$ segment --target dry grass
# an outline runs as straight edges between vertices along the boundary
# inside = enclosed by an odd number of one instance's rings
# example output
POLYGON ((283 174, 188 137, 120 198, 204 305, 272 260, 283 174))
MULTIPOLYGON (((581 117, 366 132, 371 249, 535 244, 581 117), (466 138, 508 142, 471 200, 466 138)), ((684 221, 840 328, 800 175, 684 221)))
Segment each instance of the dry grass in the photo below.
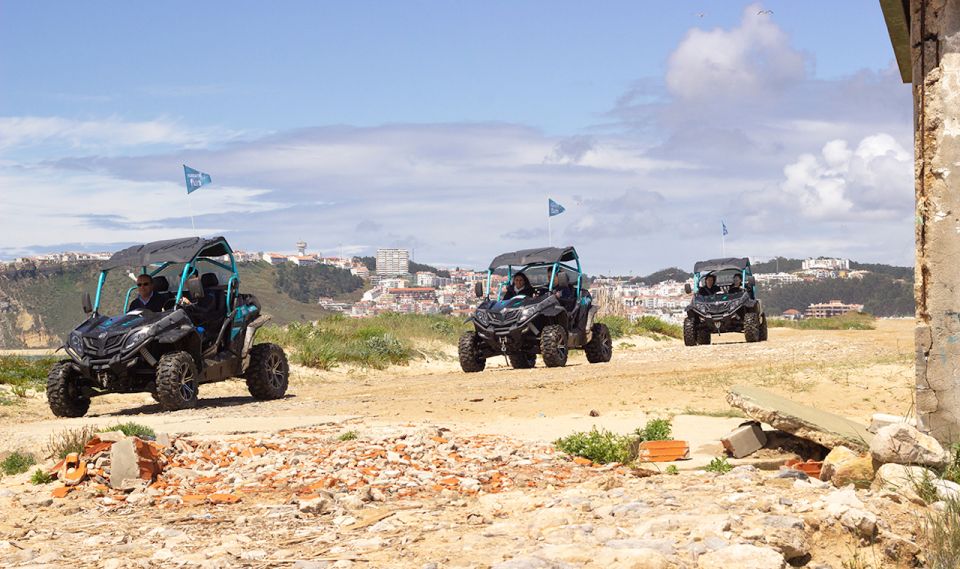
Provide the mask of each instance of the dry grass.
POLYGON ((71 453, 80 453, 88 441, 104 429, 94 426, 87 426, 79 428, 68 429, 52 434, 44 448, 46 455, 59 460, 64 458, 71 453))

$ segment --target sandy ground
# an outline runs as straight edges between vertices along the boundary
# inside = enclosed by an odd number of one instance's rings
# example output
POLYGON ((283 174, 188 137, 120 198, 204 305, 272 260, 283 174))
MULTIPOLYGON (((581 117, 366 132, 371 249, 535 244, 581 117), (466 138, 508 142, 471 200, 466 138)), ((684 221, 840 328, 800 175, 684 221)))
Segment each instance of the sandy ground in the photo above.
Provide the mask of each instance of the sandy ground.
POLYGON ((288 396, 280 401, 256 402, 249 397, 243 382, 235 381, 202 386, 200 408, 164 414, 147 394, 105 396, 94 400, 87 418, 69 420, 53 418, 42 397, 20 399, 16 405, 0 407, 0 452, 20 448, 34 450, 55 430, 86 424, 101 425, 133 420, 167 432, 205 434, 251 432, 343 421, 353 424, 424 423, 446 424, 464 431, 502 434, 533 441, 551 441, 574 430, 596 426, 626 433, 652 417, 673 416, 677 436, 686 436, 696 442, 717 441, 736 420, 725 400, 726 389, 735 384, 759 385, 796 400, 866 423, 873 412, 908 413, 912 407, 912 320, 882 320, 873 331, 811 331, 771 329, 768 343, 746 344, 738 334, 716 337, 712 346, 684 347, 681 342, 631 338, 617 342, 613 360, 606 364, 590 364, 577 352, 565 368, 513 370, 500 358, 490 359, 486 371, 469 375, 460 371, 453 349, 430 349, 433 359, 380 371, 349 368, 321 371, 294 366, 288 396))

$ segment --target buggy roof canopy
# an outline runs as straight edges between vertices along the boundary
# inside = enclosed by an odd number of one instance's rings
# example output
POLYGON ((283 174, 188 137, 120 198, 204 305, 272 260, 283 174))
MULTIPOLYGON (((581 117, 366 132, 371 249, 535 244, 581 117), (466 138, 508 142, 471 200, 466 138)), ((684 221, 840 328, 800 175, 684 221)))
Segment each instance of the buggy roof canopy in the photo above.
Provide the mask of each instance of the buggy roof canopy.
POLYGON ((573 246, 561 247, 563 248, 554 247, 527 249, 502 254, 495 257, 488 267, 491 269, 508 265, 526 265, 534 263, 552 263, 570 261, 576 260, 577 254, 573 246))
POLYGON ((748 258, 722 258, 696 262, 694 266, 694 272, 698 273, 731 269, 743 270, 749 267, 750 263, 748 258))
POLYGON ((167 262, 174 263, 186 263, 199 256, 208 257, 216 257, 227 255, 230 251, 223 236, 208 238, 192 237, 151 242, 146 244, 132 246, 114 253, 109 260, 102 265, 101 270, 107 270, 120 267, 138 267, 167 262))

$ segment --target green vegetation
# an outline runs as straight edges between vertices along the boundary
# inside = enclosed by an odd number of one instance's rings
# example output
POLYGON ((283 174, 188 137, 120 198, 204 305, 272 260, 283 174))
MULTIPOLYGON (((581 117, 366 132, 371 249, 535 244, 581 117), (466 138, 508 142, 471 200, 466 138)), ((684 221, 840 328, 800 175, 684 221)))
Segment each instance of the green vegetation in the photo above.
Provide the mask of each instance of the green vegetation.
POLYGON ((42 389, 45 384, 48 371, 58 359, 52 358, 45 358, 33 359, 16 356, 0 356, 0 384, 6 384, 18 388, 27 388, 42 389))
POLYGON ((358 432, 354 430, 348 430, 337 437, 338 440, 343 442, 348 441, 354 440, 358 438, 358 432))
POLYGON ((33 473, 30 478, 30 482, 35 485, 49 484, 55 480, 55 477, 45 471, 41 468, 37 468, 33 473))
POLYGON ((16 475, 27 471, 32 466, 36 464, 35 458, 30 454, 18 452, 14 452, 8 456, 2 461, 0 461, 0 470, 6 475, 16 475))
POLYGON ((627 464, 636 459, 638 446, 641 441, 669 440, 672 428, 670 421, 666 419, 651 419, 644 427, 635 429, 631 434, 621 435, 602 429, 593 428, 588 432, 577 432, 557 440, 553 443, 557 449, 570 455, 586 458, 598 464, 615 463, 627 464))
POLYGON ((348 270, 343 269, 329 265, 320 264, 301 267, 288 262, 275 266, 276 276, 275 289, 298 301, 305 303, 317 303, 320 296, 333 297, 352 292, 363 287, 363 281, 348 270))
POLYGON ((630 462, 636 457, 632 449, 636 440, 636 437, 619 435, 604 429, 597 430, 594 426, 590 432, 577 432, 553 442, 557 449, 570 455, 586 458, 596 463, 603 464, 615 462, 625 464, 630 462))
POLYGON ((68 429, 55 433, 51 435, 45 448, 47 456, 53 457, 57 459, 64 459, 69 453, 81 453, 87 442, 102 430, 95 426, 86 426, 73 429, 68 429))
POLYGON ((121 431, 126 436, 135 436, 133 437, 152 439, 156 437, 155 430, 148 426, 132 422, 126 422, 99 429, 99 432, 121 431))
POLYGON ((679 268, 671 267, 672 268, 663 269, 642 277, 633 280, 644 283, 649 286, 670 280, 682 282, 693 276, 692 273, 687 272, 679 268))
POLYGON ((734 468, 728 461, 726 456, 721 456, 714 459, 703 469, 708 472, 715 472, 721 474, 727 473, 734 468))
POLYGON ((413 359, 423 355, 415 345, 420 342, 437 341, 452 344, 466 328, 459 318, 437 315, 407 314, 383 314, 372 318, 352 319, 339 315, 326 316, 313 323, 293 323, 284 328, 272 326, 261 329, 257 336, 258 341, 276 343, 288 349, 293 362, 310 367, 328 370, 340 364, 352 364, 381 370, 390 365, 405 365, 413 359))
POLYGON ((925 545, 924 553, 927 564, 931 569, 955 569, 957 561, 960 557, 960 499, 953 497, 944 500, 945 506, 941 511, 932 510, 927 513, 922 528, 925 545))
POLYGON ((865 311, 880 317, 897 316, 912 316, 915 311, 913 291, 913 279, 898 279, 886 274, 870 274, 861 279, 829 279, 817 281, 794 283, 781 286, 761 287, 759 295, 763 300, 767 314, 775 315, 791 308, 802 310, 811 304, 837 299, 847 303, 863 304, 865 311))
POLYGON ((668 465, 665 470, 665 474, 670 475, 678 475, 679 471, 676 465, 668 465))
POLYGON ((652 441, 671 440, 672 426, 670 419, 652 419, 646 423, 645 427, 636 429, 635 434, 643 441, 652 441))
POLYGON ((682 327, 666 322, 656 317, 650 316, 644 316, 634 321, 618 316, 605 316, 596 321, 606 324, 611 333, 611 337, 615 339, 635 335, 650 337, 656 340, 660 340, 666 337, 678 339, 682 337, 682 327))
POLYGON ((772 328, 792 328, 806 330, 873 330, 876 325, 876 318, 870 314, 862 313, 850 313, 829 318, 812 318, 800 320, 791 320, 770 318, 767 325, 772 328))

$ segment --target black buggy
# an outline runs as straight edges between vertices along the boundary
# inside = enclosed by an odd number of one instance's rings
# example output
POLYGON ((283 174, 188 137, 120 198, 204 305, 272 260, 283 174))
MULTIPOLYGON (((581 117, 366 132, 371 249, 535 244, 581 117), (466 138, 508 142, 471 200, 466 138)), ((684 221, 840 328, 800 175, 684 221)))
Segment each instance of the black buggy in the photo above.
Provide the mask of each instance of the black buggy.
MULTIPOLYGON (((767 320, 760 300, 756 298, 756 284, 748 258, 725 258, 696 262, 694 268, 694 282, 698 289, 686 310, 687 315, 682 326, 685 346, 707 345, 711 343, 711 335, 725 333, 743 333, 747 342, 767 341, 767 320), (720 291, 702 295, 700 289, 711 275, 720 291), (739 291, 733 288, 737 279, 741 283, 739 291)), ((685 288, 686 293, 694 292, 688 283, 685 288)))
POLYGON ((612 341, 606 325, 594 322, 598 308, 583 285, 583 276, 578 256, 573 247, 550 247, 517 251, 499 255, 489 264, 485 286, 477 281, 475 291, 478 298, 485 298, 468 321, 474 323, 475 331, 463 333, 459 341, 459 358, 462 370, 467 373, 483 371, 488 357, 505 354, 513 368, 534 368, 538 352, 547 367, 560 367, 566 364, 569 348, 583 349, 590 363, 608 362, 612 355, 612 341), (507 297, 501 288, 494 294, 491 290, 494 274, 504 267, 508 284, 517 273, 524 273, 532 288, 528 293, 507 297))
MULTIPOLYGON (((150 392, 165 411, 196 407, 199 385, 242 375, 252 396, 258 399, 277 399, 285 394, 288 384, 288 363, 282 348, 273 344, 253 344, 256 330, 271 318, 262 314, 255 296, 238 292, 240 280, 231 248, 223 237, 205 238, 191 237, 138 245, 116 252, 101 268, 95 298, 92 304, 88 293, 83 294, 83 309, 89 318, 71 332, 63 348, 69 357, 53 366, 48 375, 47 390, 49 405, 55 416, 78 417, 87 413, 92 397, 112 393, 150 392), (109 271, 122 268, 133 268, 152 277, 154 294, 163 300, 163 311, 142 309, 111 316, 100 314, 101 298, 109 271)), ((136 287, 127 288, 122 310, 129 306, 136 287)))

